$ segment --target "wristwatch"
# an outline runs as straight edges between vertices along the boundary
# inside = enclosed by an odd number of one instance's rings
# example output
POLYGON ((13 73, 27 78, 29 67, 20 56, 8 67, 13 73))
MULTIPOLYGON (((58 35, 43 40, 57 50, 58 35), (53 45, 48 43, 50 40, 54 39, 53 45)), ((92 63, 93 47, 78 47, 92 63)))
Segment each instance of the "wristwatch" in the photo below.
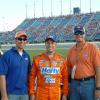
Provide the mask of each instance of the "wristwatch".
POLYGON ((100 90, 100 87, 96 87, 96 90, 100 90))

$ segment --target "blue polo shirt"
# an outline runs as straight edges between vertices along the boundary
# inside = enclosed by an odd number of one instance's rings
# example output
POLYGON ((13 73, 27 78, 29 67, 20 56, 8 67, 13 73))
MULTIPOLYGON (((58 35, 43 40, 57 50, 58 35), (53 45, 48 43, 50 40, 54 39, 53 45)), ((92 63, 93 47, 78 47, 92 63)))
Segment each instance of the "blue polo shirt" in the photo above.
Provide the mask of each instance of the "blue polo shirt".
POLYGON ((7 92, 8 96, 10 94, 20 95, 23 95, 28 93, 28 75, 31 68, 30 58, 28 54, 23 50, 23 55, 21 56, 18 52, 14 46, 13 48, 12 48, 6 52, 4 54, 0 59, 0 75, 5 75, 6 77, 7 92))

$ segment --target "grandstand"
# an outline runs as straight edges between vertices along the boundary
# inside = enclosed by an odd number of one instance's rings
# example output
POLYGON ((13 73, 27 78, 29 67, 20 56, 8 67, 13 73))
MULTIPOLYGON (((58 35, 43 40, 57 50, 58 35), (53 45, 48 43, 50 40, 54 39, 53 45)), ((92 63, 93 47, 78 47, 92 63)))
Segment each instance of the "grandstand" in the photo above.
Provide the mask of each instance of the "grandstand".
POLYGON ((100 12, 96 12, 94 13, 78 14, 69 15, 63 16, 54 17, 50 17, 44 18, 46 17, 40 18, 36 18, 26 19, 19 25, 13 30, 9 32, 0 32, 0 44, 10 44, 14 43, 14 36, 16 31, 20 30, 24 30, 27 32, 29 39, 28 37, 28 42, 31 43, 40 43, 44 42, 45 37, 48 35, 53 35, 58 42, 74 41, 73 34, 73 30, 74 26, 81 24, 82 25, 86 28, 86 39, 90 41, 96 41, 100 40, 100 12))

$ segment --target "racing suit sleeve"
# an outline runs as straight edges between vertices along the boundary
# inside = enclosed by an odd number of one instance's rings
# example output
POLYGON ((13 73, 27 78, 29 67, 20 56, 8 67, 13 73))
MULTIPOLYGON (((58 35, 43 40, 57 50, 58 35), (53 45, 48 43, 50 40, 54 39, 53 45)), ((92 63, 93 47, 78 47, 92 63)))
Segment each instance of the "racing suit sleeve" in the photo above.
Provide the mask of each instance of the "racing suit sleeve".
POLYGON ((37 69, 34 59, 33 62, 30 74, 29 75, 29 86, 28 84, 29 88, 28 86, 29 90, 29 95, 34 95, 35 93, 35 85, 37 73, 37 69))
POLYGON ((68 73, 67 64, 68 63, 64 62, 61 73, 62 75, 62 85, 63 83, 62 90, 62 95, 66 95, 67 97, 68 93, 68 73))

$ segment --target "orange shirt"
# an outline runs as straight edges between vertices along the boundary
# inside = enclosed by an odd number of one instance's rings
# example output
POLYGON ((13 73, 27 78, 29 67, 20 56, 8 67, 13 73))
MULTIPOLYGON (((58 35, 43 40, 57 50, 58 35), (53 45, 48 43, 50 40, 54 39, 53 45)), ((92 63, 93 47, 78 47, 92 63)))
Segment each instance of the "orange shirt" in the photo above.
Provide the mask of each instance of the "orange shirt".
POLYGON ((37 87, 43 88, 43 90, 49 90, 50 87, 52 87, 52 89, 55 89, 53 90, 58 92, 58 88, 60 88, 60 81, 62 80, 63 85, 62 92, 63 94, 67 95, 68 93, 68 74, 67 67, 65 61, 59 54, 55 53, 54 57, 50 60, 48 56, 47 57, 46 53, 45 53, 41 54, 42 55, 35 57, 37 58, 34 58, 31 72, 29 78, 29 94, 31 95, 35 93, 35 89, 34 87, 36 76, 37 78, 37 87))
POLYGON ((72 47, 69 51, 67 58, 68 64, 68 68, 69 66, 72 72, 72 68, 75 66, 76 66, 75 77, 77 79, 78 79, 90 76, 95 76, 95 67, 96 67, 100 66, 100 55, 99 48, 94 44, 87 42, 86 42, 84 46, 80 52, 77 51, 76 45, 72 47))

